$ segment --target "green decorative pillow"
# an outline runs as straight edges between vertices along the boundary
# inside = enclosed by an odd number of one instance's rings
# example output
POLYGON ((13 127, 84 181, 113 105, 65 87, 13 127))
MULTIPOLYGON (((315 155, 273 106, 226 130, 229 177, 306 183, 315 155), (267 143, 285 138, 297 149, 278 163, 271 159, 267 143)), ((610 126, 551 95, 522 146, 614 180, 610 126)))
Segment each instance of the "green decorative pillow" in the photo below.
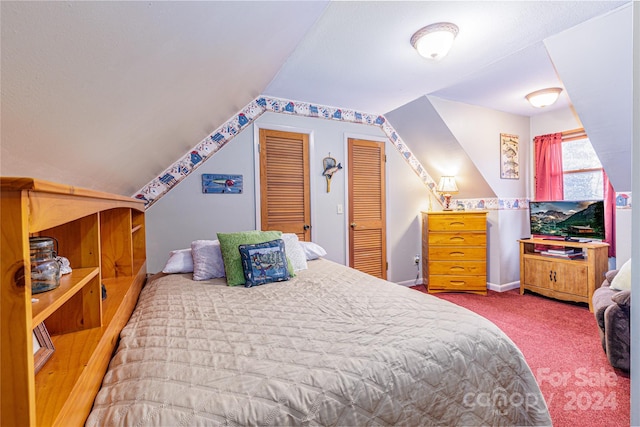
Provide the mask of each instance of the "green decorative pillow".
MULTIPOLYGON (((245 280, 240 253, 238 246, 242 244, 253 244, 269 242, 270 241, 280 239, 282 234, 280 231, 265 231, 253 230, 244 232, 230 233, 217 233, 218 240, 220 241, 220 247, 224 264, 227 283, 230 286, 245 285, 245 280)), ((294 274, 290 261, 288 262, 288 269, 292 278, 294 274)))

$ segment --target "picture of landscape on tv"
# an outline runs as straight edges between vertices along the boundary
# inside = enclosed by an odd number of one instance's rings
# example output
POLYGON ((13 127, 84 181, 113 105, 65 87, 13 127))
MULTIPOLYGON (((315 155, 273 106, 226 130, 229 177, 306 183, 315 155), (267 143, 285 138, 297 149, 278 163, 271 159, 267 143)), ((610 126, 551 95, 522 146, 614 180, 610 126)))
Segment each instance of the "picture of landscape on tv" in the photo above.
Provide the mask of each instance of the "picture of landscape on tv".
POLYGON ((553 237, 566 237, 582 239, 604 240, 605 236, 604 219, 604 206, 603 201, 547 201, 543 202, 530 202, 530 223, 532 236, 553 237))

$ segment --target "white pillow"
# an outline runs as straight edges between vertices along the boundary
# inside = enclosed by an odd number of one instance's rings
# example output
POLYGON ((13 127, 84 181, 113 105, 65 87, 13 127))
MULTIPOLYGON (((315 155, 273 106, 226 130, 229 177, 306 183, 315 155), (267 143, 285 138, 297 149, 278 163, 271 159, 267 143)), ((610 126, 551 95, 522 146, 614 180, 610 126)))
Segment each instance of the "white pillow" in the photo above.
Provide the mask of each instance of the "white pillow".
POLYGON ((312 242, 300 241, 299 243, 302 247, 305 254, 307 260, 313 260, 326 255, 328 253, 322 247, 317 244, 312 242))
POLYGON ((304 270, 308 268, 306 260, 306 256, 300 244, 298 237, 295 233, 283 233, 281 237, 284 242, 285 246, 285 252, 291 263, 294 271, 304 270))
POLYGON ((167 274, 184 273, 193 273, 193 262, 192 253, 191 249, 182 249, 178 250, 170 251, 170 255, 168 260, 162 271, 162 272, 167 274))
POLYGON ((193 280, 199 281, 215 278, 225 277, 224 264, 220 248, 220 244, 218 240, 197 240, 192 242, 191 246, 193 261, 193 280))
POLYGON ((610 288, 620 290, 631 290, 631 259, 630 259, 624 263, 610 284, 610 288))

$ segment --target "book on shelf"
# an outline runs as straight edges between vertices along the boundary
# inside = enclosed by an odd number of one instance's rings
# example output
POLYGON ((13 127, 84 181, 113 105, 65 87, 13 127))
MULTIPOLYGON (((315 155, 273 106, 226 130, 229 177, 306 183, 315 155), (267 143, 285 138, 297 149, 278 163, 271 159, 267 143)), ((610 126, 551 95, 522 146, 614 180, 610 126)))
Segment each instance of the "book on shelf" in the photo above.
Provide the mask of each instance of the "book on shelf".
POLYGON ((583 259, 584 255, 582 251, 568 252, 563 252, 547 250, 545 251, 541 251, 540 254, 545 256, 549 256, 568 259, 583 259))
POLYGON ((554 254, 561 254, 559 255, 578 253, 582 253, 582 249, 580 248, 560 247, 562 248, 549 248, 545 251, 554 254))

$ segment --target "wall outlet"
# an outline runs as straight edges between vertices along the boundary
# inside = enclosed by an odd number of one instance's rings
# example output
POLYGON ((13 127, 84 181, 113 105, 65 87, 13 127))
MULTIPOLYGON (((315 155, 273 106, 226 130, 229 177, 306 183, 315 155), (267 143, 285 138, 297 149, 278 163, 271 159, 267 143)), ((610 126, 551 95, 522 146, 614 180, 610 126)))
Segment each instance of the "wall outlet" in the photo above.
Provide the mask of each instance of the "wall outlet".
POLYGON ((417 253, 414 257, 414 262, 417 266, 420 262, 420 255, 418 254, 417 253))

